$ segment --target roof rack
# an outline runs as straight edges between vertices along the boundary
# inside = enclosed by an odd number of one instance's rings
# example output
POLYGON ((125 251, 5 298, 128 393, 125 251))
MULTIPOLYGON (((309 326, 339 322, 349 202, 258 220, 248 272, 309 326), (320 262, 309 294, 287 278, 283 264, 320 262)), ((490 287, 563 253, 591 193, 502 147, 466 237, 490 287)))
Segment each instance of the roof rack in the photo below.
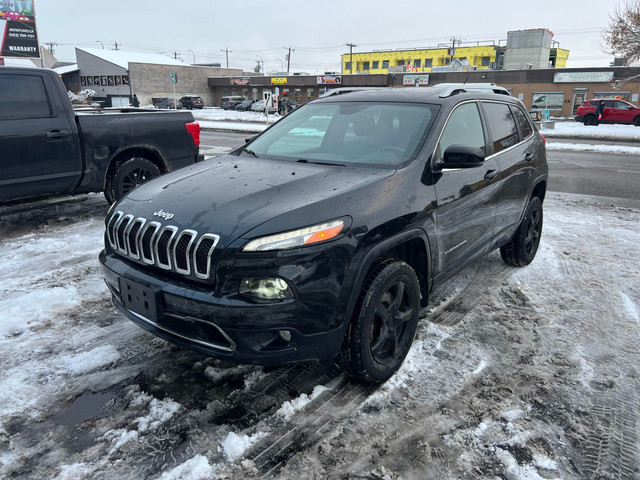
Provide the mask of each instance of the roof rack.
POLYGON ((340 87, 329 90, 325 93, 321 94, 319 98, 348 93, 356 91, 376 90, 384 88, 389 88, 387 87, 340 87))
POLYGON ((509 96, 509 92, 506 88, 499 86, 494 83, 467 83, 463 84, 457 83, 443 83, 435 85, 433 88, 441 90, 439 97, 444 98, 452 96, 461 93, 475 92, 480 93, 490 93, 501 94, 509 96))

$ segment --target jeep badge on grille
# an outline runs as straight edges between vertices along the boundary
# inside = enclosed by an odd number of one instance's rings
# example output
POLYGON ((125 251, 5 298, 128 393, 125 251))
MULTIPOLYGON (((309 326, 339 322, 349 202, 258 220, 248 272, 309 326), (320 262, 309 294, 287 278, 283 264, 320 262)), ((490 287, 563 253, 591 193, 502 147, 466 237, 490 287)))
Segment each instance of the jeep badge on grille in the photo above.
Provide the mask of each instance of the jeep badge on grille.
POLYGON ((166 212, 161 209, 153 213, 153 215, 164 219, 166 220, 170 220, 171 219, 174 217, 174 214, 166 212))

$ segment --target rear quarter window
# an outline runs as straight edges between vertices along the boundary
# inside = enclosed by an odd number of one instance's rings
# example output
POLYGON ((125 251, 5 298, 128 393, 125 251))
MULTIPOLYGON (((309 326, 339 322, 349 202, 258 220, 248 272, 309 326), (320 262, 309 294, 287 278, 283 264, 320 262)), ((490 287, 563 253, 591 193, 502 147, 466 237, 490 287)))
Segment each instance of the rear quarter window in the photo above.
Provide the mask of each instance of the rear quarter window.
POLYGON ((533 132, 531 124, 527 117, 520 108, 512 106, 511 108, 521 135, 521 139, 523 140, 530 136, 533 132))
POLYGON ((514 145, 519 142, 518 132, 513 114, 507 104, 483 102, 483 109, 487 118, 488 127, 492 138, 494 153, 498 153, 501 151, 514 145))

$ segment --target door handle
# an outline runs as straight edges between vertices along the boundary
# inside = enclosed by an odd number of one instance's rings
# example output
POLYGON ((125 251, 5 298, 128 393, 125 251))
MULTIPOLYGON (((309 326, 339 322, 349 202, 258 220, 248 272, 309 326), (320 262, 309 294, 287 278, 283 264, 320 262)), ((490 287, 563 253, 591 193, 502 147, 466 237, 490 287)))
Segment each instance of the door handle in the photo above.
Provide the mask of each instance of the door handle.
POLYGON ((527 153, 525 156, 525 160, 528 162, 530 162, 534 159, 534 155, 531 153, 527 153))
POLYGON ((490 170, 489 170, 485 173, 484 178, 489 180, 493 179, 497 176, 498 172, 498 170, 494 169, 490 170))
POLYGON ((70 134, 68 131, 64 130, 52 130, 47 132, 46 133, 45 135, 47 140, 57 140, 69 138, 70 134))

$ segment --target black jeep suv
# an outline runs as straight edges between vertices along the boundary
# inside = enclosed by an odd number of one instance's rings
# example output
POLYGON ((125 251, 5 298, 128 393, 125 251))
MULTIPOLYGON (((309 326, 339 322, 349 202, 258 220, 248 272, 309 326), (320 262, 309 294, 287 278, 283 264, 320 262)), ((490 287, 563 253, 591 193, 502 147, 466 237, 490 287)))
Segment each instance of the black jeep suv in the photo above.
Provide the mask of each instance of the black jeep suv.
POLYGON ((427 88, 385 89, 350 92, 319 99, 302 106, 236 151, 163 176, 141 185, 113 206, 106 219, 105 248, 99 258, 116 307, 132 321, 160 337, 193 350, 230 361, 268 365, 310 360, 326 362, 337 357, 347 374, 369 382, 383 382, 400 367, 413 341, 420 313, 434 287, 480 257, 497 248, 508 265, 525 266, 533 260, 540 241, 547 172, 544 139, 535 131, 521 102, 490 86, 487 93, 462 85, 427 88))

